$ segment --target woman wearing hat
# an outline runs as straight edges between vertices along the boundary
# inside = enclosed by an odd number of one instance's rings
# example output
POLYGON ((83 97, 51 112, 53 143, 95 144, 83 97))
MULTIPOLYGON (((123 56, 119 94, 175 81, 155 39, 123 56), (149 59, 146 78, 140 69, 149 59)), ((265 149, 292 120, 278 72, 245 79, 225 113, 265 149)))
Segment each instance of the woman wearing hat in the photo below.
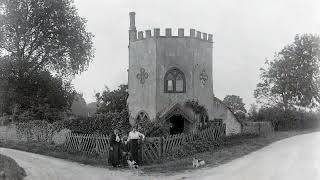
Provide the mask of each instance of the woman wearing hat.
POLYGON ((119 135, 119 131, 118 129, 114 129, 114 133, 111 135, 110 139, 110 143, 109 160, 113 167, 116 167, 120 165, 120 146, 121 140, 119 135))

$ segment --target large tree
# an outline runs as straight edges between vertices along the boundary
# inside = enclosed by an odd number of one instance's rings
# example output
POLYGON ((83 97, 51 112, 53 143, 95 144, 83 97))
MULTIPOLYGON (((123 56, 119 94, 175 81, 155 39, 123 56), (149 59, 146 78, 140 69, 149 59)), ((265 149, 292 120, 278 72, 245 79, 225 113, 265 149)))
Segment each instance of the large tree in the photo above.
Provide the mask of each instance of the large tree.
POLYGON ((77 116, 86 117, 88 116, 88 111, 87 104, 84 98, 83 99, 83 94, 79 93, 77 93, 74 98, 71 108, 72 115, 73 114, 77 116))
POLYGON ((97 114, 98 113, 105 113, 116 112, 120 112, 126 109, 127 105, 128 91, 128 85, 120 85, 118 89, 111 91, 107 86, 106 88, 102 93, 98 93, 97 92, 96 97, 98 104, 97 114))
MULTIPOLYGON (((86 20, 78 15, 77 10, 71 0, 0 0, 0 65, 4 67, 0 69, 0 95, 2 98, 2 107, 7 107, 15 104, 22 106, 26 109, 30 108, 38 99, 33 95, 40 92, 47 93, 47 97, 51 96, 49 92, 43 91, 47 88, 45 82, 41 85, 36 81, 45 78, 49 83, 59 85, 55 91, 64 90, 69 93, 70 81, 73 75, 80 73, 86 69, 93 56, 92 34, 86 31, 86 20), (30 86, 37 83, 35 87, 30 86), (31 101, 22 101, 26 99, 31 101), (23 99, 18 97, 24 97, 23 99)), ((52 102, 59 99, 51 99, 54 101, 49 101, 49 106, 55 106, 56 102, 52 102)), ((66 98, 65 104, 70 99, 66 98)), ((47 98, 43 98, 46 102, 47 98)))
POLYGON ((297 107, 307 107, 311 108, 317 106, 320 101, 320 40, 319 36, 308 34, 304 34, 302 35, 296 35, 293 43, 283 48, 280 52, 276 53, 274 59, 271 61, 266 61, 266 69, 261 68, 261 82, 257 84, 257 87, 253 95, 257 98, 258 102, 268 105, 277 105, 285 109, 297 107))
POLYGON ((119 130, 124 131, 128 131, 130 127, 129 120, 129 114, 127 106, 128 90, 128 85, 121 84, 117 89, 116 89, 112 91, 107 87, 105 89, 102 93, 96 93, 97 104, 97 108, 96 113, 106 117, 113 117, 111 118, 106 118, 105 121, 109 121, 109 124, 111 121, 111 126, 109 127, 121 129, 119 130))
POLYGON ((79 73, 86 69, 92 57, 92 34, 87 32, 85 26, 86 21, 78 15, 77 11, 71 0, 1 0, 0 3, 0 53, 10 59, 12 66, 16 67, 11 70, 20 77, 31 77, 33 73, 39 70, 49 70, 61 75, 71 75, 79 73))
POLYGON ((229 107, 230 107, 233 112, 239 111, 239 110, 244 112, 245 113, 247 112, 245 108, 245 104, 243 102, 242 98, 240 96, 234 95, 227 95, 223 100, 224 103, 229 107))

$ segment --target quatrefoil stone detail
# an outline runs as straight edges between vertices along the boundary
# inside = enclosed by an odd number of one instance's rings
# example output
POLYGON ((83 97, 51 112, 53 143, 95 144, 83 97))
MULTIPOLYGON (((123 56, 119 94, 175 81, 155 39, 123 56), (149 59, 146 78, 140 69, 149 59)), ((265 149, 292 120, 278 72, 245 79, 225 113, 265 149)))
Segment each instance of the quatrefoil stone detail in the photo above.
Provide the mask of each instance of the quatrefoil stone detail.
POLYGON ((208 79, 208 76, 205 70, 201 70, 203 71, 200 73, 200 78, 201 86, 205 86, 206 83, 208 79))
POLYGON ((139 80, 141 84, 144 84, 146 79, 148 78, 148 74, 144 68, 140 68, 140 72, 136 75, 137 79, 139 80))

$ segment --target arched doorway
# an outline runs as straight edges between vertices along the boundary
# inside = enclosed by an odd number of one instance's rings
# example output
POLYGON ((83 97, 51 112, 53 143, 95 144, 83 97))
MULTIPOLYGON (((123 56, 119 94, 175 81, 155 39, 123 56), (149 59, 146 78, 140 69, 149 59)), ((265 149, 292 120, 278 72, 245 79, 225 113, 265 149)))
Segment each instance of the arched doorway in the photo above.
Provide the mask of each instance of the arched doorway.
POLYGON ((170 133, 171 135, 176 134, 180 134, 184 132, 185 120, 182 116, 177 114, 178 115, 174 115, 169 118, 170 126, 170 133))

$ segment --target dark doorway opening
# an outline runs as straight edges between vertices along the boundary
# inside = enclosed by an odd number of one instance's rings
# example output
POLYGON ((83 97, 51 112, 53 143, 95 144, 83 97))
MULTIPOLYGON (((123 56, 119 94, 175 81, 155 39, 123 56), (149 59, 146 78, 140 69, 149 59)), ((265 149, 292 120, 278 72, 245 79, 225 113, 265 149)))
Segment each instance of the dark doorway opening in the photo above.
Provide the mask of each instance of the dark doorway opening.
POLYGON ((185 119, 180 115, 174 115, 169 119, 171 124, 170 129, 170 133, 171 135, 175 134, 179 134, 183 133, 184 129, 184 125, 185 119))

